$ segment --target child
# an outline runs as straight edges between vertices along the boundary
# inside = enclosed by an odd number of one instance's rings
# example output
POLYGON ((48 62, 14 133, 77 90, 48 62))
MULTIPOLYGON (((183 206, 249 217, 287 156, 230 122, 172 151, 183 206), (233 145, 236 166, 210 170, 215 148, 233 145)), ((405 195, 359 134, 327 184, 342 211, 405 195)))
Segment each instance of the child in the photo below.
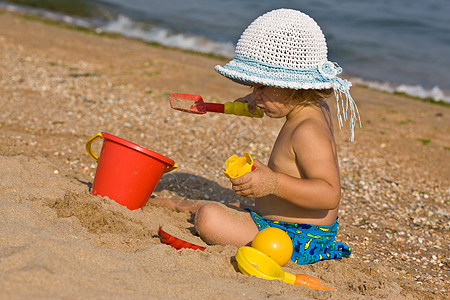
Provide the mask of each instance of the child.
MULTIPOLYGON (((255 198, 255 205, 244 209, 229 207, 212 201, 194 200, 150 199, 151 203, 169 207, 178 211, 190 211, 195 213, 195 227, 200 237, 209 244, 232 244, 238 246, 248 245, 259 231, 267 227, 278 227, 287 232, 293 242, 294 251, 291 259, 300 265, 327 259, 339 259, 350 256, 350 248, 335 240, 338 225, 337 218, 340 199, 340 174, 329 108, 323 99, 334 92, 337 100, 339 125, 342 123, 339 102, 351 111, 351 140, 353 140, 353 126, 359 114, 349 92, 350 83, 337 77, 341 70, 338 65, 327 60, 327 46, 321 30, 313 19, 298 11, 287 9, 278 9, 260 16, 245 30, 237 44, 235 58, 223 67, 216 66, 215 71, 239 83, 252 86, 254 92, 236 101, 248 103, 249 110, 253 111, 257 107, 271 118, 285 118, 285 122, 276 140, 267 166, 254 159, 255 170, 231 181, 233 190, 242 197, 255 198)), ((347 117, 347 110, 342 115, 347 117)))

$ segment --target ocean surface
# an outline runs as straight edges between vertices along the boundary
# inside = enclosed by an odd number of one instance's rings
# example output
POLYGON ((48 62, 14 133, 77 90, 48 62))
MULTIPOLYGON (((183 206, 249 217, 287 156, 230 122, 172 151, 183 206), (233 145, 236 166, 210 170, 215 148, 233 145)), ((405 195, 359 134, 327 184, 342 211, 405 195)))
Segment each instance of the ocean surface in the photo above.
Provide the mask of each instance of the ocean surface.
POLYGON ((346 76, 350 76, 353 82, 365 84, 373 88, 389 92, 398 92, 421 98, 450 103, 450 0, 375 0, 271 0, 80 0, 76 1, 62 0, 19 0, 15 1, 0 1, 0 8, 30 13, 80 26, 95 28, 99 32, 116 32, 131 37, 179 48, 233 57, 235 44, 243 30, 259 15, 276 8, 291 8, 300 10, 314 18, 321 27, 327 39, 329 60, 338 62, 343 69, 346 76))

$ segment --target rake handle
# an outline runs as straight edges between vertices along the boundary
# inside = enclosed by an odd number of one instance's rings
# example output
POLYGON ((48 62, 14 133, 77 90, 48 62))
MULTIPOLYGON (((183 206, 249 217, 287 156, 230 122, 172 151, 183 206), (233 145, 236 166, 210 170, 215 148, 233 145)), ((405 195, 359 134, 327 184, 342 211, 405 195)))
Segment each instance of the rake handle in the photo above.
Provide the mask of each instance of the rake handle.
POLYGON ((260 110, 257 107, 253 112, 249 112, 247 103, 237 102, 227 102, 223 104, 219 103, 204 103, 207 112, 215 112, 220 113, 231 114, 239 116, 245 116, 250 117, 259 118, 263 117, 264 113, 260 110))
POLYGON ((204 103, 205 107, 205 110, 208 112, 224 113, 224 109, 225 105, 221 103, 204 103))

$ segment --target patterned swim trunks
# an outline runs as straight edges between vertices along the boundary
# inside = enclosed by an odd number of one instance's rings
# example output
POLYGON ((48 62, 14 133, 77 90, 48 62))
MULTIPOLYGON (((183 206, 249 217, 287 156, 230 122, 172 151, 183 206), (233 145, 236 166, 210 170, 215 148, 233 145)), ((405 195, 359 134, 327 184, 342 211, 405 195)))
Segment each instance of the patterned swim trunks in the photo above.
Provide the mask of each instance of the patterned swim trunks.
POLYGON ((326 226, 284 222, 265 219, 249 209, 245 209, 250 212, 252 218, 260 231, 268 227, 275 227, 281 229, 287 233, 291 239, 293 244, 293 252, 291 260, 300 265, 316 263, 318 261, 331 259, 340 260, 344 257, 349 257, 351 253, 351 248, 344 244, 335 240, 339 225, 337 220, 331 225, 326 226))

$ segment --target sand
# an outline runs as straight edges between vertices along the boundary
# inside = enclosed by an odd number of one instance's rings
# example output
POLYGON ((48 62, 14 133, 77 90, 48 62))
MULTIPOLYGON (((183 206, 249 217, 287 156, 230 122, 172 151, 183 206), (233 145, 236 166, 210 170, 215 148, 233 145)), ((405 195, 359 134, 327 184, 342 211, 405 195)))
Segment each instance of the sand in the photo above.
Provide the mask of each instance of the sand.
MULTIPOLYGON (((447 299, 449 290, 449 248, 450 108, 374 91, 358 86, 352 88, 353 97, 357 100, 364 127, 356 130, 356 143, 348 143, 348 130, 336 131, 343 186, 338 239, 353 247, 352 257, 339 261, 325 261, 303 267, 290 262, 283 268, 291 273, 317 276, 338 292, 317 291, 280 282, 247 277, 237 271, 234 258, 237 248, 232 246, 206 246, 205 251, 177 250, 162 243, 156 233, 160 226, 193 243, 203 243, 194 233, 191 215, 149 205, 132 211, 107 198, 89 194, 97 164, 85 152, 85 141, 98 132, 108 132, 170 157, 179 165, 178 169, 162 177, 153 195, 178 198, 205 199, 225 203, 250 201, 236 196, 222 172, 225 160, 233 154, 242 155, 244 151, 266 163, 282 120, 258 119, 210 114, 199 116, 170 110, 167 100, 169 92, 183 92, 202 95, 207 102, 232 100, 250 91, 216 74, 213 65, 225 63, 225 59, 148 45, 139 41, 75 30, 59 25, 0 11, 0 246, 0 299, 263 299, 447 299)), ((92 146, 99 153, 100 140, 92 146)))

